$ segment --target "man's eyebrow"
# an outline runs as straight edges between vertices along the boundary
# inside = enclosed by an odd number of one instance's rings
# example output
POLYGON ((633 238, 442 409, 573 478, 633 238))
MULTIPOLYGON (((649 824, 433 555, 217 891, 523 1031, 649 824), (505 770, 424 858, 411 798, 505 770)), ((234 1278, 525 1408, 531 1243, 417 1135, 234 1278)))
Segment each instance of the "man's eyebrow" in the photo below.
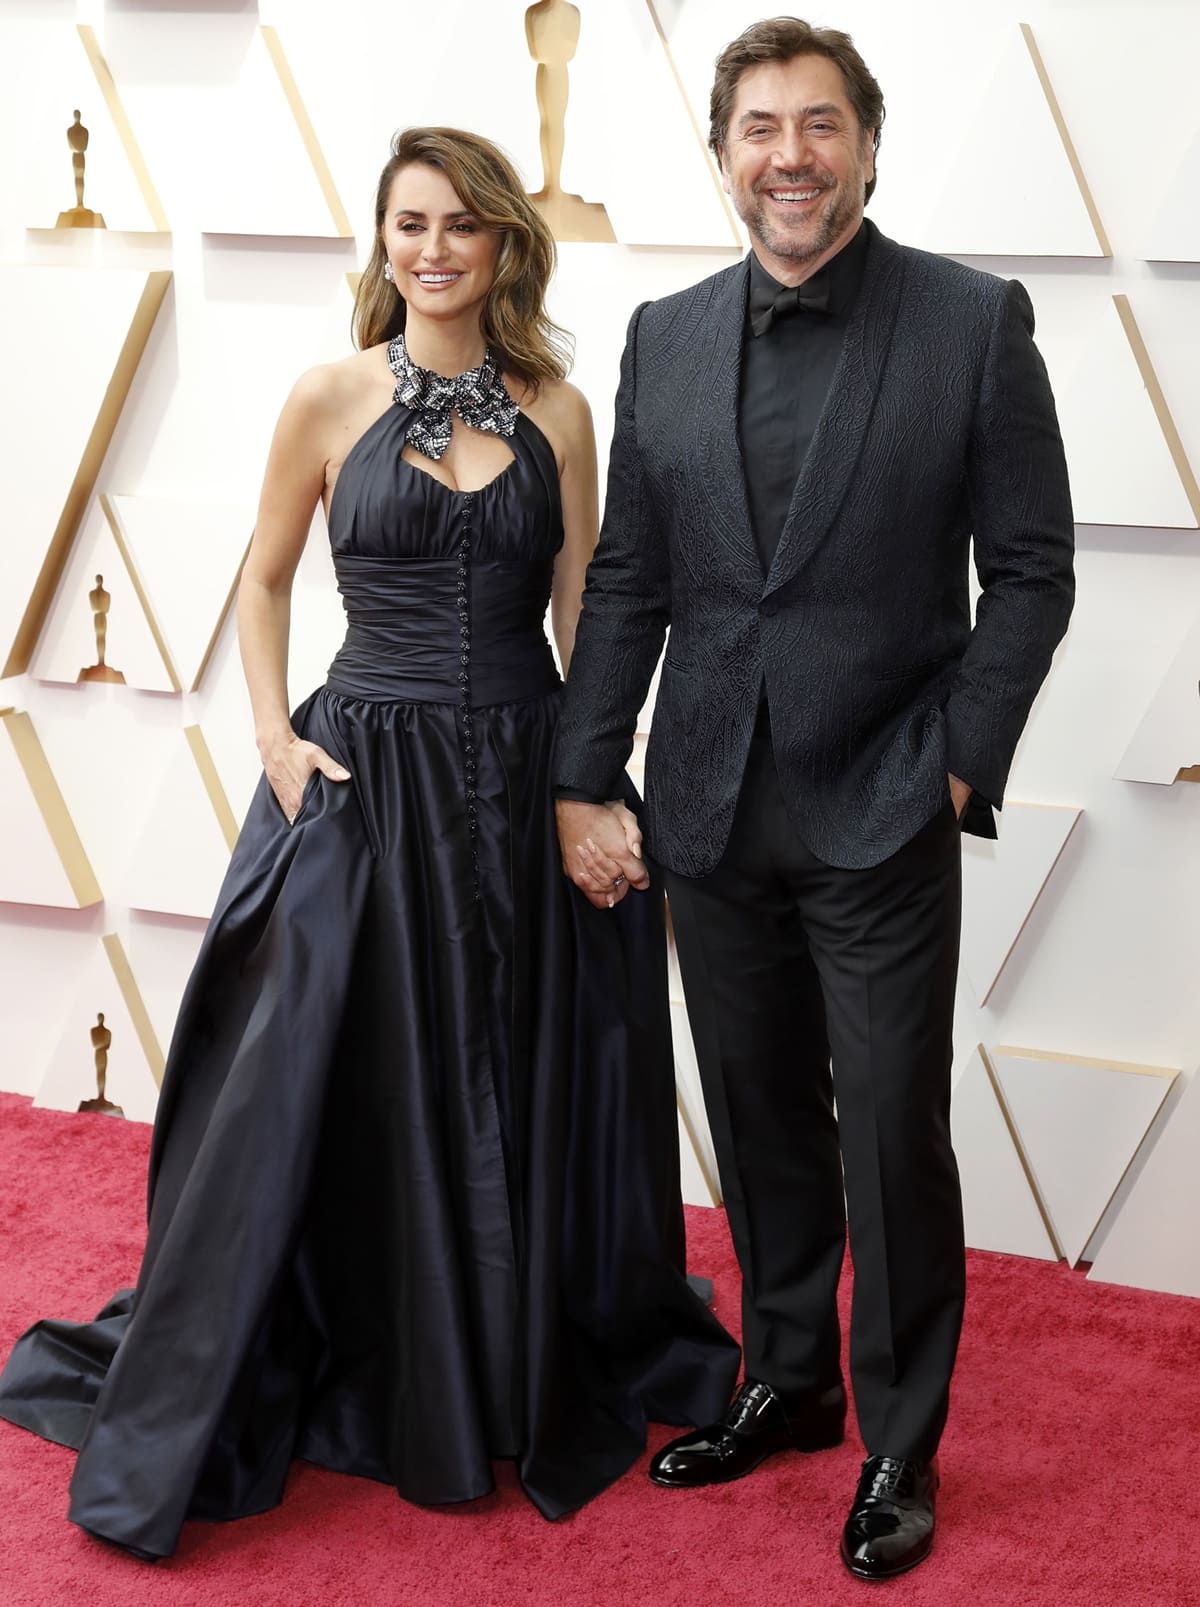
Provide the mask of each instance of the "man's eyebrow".
MULTIPOLYGON (((800 108, 796 115, 802 118, 810 118, 816 116, 844 116, 844 109, 833 103, 823 103, 800 108)), ((754 121, 765 121, 770 122, 778 120, 779 113, 763 110, 747 110, 738 120, 738 127, 741 128, 754 121)))

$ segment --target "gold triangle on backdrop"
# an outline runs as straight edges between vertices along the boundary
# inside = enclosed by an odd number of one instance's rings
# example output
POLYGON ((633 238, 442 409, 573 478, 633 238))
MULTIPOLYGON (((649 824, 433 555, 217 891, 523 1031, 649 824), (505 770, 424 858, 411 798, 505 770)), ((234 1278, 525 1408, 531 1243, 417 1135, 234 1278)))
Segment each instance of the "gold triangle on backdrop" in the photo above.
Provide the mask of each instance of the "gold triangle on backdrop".
POLYGON ((696 138, 704 163, 711 173, 715 190, 728 220, 732 243, 736 249, 742 249, 743 241, 728 197, 725 191, 705 136, 697 120, 669 43, 669 39, 659 14, 659 6, 656 0, 646 0, 646 5, 681 100, 696 138))
POLYGON ((238 824, 209 747, 198 725, 186 727, 169 747, 167 763, 123 872, 119 896, 134 909, 206 920, 211 915, 238 836, 238 824))
POLYGON ((1198 527, 1200 527, 1200 487, 1187 455, 1133 312, 1127 294, 1115 294, 1113 300, 1159 425, 1198 527))
POLYGON ((962 1184, 966 1245, 975 1248, 1056 1261, 1062 1256, 1016 1134, 1012 1119, 983 1045, 978 1043, 954 1085, 951 1103, 951 1132, 962 1184))
POLYGON ((185 737, 228 848, 232 854, 239 832, 238 824, 210 751, 199 726, 193 725, 183 729, 185 737))
POLYGON ((676 1088, 677 1110, 682 1131, 703 1180, 711 1205, 719 1207, 722 1203, 722 1196, 717 1175, 710 1163, 704 1146, 701 1142, 683 1090, 677 1079, 676 1088))
POLYGON ((344 238, 354 238, 354 232, 275 28, 264 25, 259 30, 315 174, 338 235, 344 238))
POLYGON ((1120 780, 1168 786, 1177 781, 1200 782, 1200 702, 1197 685, 1200 680, 1200 616, 1196 617, 1185 634, 1146 708, 1113 775, 1120 780))
MULTIPOLYGON (((74 992, 58 1003, 59 1038, 37 1082, 35 1106, 76 1112, 97 1108, 103 1071, 104 1094, 129 1120, 153 1121, 165 1069, 165 1057, 124 946, 117 934, 104 934, 81 973, 74 992), (96 1049, 103 1049, 106 1064, 102 1063, 96 1049), (108 1040, 97 1043, 98 1030, 108 1040)), ((111 1103, 98 1108, 111 1111, 111 1103)))
MULTIPOLYGON (((83 908, 102 902, 103 896, 92 867, 29 715, 9 708, 0 714, 0 721, 62 871, 76 907, 83 908)), ((5 859, 17 850, 24 856, 32 855, 35 845, 31 842, 16 843, 10 840, 3 845, 5 859)), ((0 889, 12 892, 7 886, 7 878, 0 876, 0 889)), ((36 902, 58 903, 44 894, 36 902)), ((31 869, 26 857, 22 869, 28 875, 31 869)), ((10 798, 10 804, 19 803, 18 799, 10 798)), ((19 902, 36 901, 23 898, 19 902)))
POLYGON ((123 105, 111 71, 100 47, 93 27, 77 23, 77 30, 84 49, 142 194, 146 207, 157 231, 170 232, 170 226, 123 105))
POLYGON ((1021 22, 1020 30, 1029 53, 1098 243, 1101 256, 1111 258, 1112 249, 1056 96, 1043 59, 1030 25, 1021 22))
POLYGON ((175 690, 185 684, 192 693, 200 688, 225 621, 235 600, 251 537, 237 534, 253 523, 253 513, 245 506, 206 504, 199 501, 127 496, 103 493, 100 501, 128 566, 165 663, 169 665, 175 690), (237 557, 231 575, 224 567, 237 557))
POLYGON ((1052 876, 1083 811, 1071 806, 1031 804, 1009 801, 998 824, 998 837, 991 841, 970 837, 963 840, 963 918, 961 971, 980 1005, 985 1005, 1026 928, 1035 907, 1052 876))
POLYGON ((78 528, 90 501, 103 462, 172 276, 168 270, 147 273, 145 286, 132 317, 111 376, 28 601, 7 654, 0 679, 23 673, 28 667, 69 558, 78 528))
POLYGON ((1032 1185, 1057 1244, 1070 1266, 1078 1264, 1179 1073, 1175 1069, 1133 1064, 1049 1051, 997 1046, 988 1053, 988 1064, 1032 1185))
POLYGON ((125 1005, 133 1022, 141 1048, 156 1084, 161 1087, 165 1065, 165 1058, 119 936, 110 934, 103 936, 102 942, 125 1005))
POLYGON ((118 682, 134 688, 157 692, 180 692, 180 678, 146 590, 134 556, 109 498, 102 493, 88 509, 63 570, 28 670, 38 680, 73 684, 82 681, 118 682))

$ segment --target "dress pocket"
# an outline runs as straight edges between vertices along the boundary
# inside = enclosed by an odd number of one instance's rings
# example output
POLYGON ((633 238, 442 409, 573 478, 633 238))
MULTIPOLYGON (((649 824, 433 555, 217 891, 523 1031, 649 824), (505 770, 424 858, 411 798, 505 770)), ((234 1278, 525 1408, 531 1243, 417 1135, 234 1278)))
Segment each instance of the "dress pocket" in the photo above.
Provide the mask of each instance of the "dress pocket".
MULTIPOLYGON (((315 767, 310 773, 305 783, 296 813, 288 823, 287 818, 284 814, 285 821, 291 829, 298 823, 311 801, 318 791, 322 773, 315 767)), ((280 813, 284 813, 282 808, 272 789, 272 796, 280 813)))

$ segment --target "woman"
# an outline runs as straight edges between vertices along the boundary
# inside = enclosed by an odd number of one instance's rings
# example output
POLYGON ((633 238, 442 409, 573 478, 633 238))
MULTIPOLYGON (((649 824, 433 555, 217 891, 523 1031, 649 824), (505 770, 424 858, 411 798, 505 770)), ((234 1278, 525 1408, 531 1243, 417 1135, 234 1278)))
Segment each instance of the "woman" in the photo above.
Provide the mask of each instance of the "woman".
POLYGON ((71 1520, 146 1557, 171 1554, 184 1518, 245 1516, 277 1503, 292 1456, 388 1481, 414 1502, 464 1502, 492 1489, 491 1459, 515 1457, 524 1488, 547 1518, 575 1509, 628 1467, 644 1445, 646 1416, 684 1424, 714 1418, 731 1393, 737 1348, 685 1284, 661 909, 648 894, 605 908, 615 867, 594 857, 575 871, 596 908, 561 876, 547 779, 560 684, 542 628, 549 593, 560 655, 568 660, 597 519, 594 448, 587 405, 570 385, 544 302, 554 243, 507 161, 488 141, 455 130, 417 129, 398 135, 377 189, 375 245, 356 300, 357 355, 302 377, 278 422, 239 602, 240 637, 264 771, 179 1014, 153 1142, 149 1239, 139 1282, 89 1325, 41 1323, 18 1343, 0 1391, 3 1416, 80 1449, 71 1491, 71 1520), (290 584, 318 498, 323 498, 349 630, 325 684, 288 719, 285 684, 290 584))

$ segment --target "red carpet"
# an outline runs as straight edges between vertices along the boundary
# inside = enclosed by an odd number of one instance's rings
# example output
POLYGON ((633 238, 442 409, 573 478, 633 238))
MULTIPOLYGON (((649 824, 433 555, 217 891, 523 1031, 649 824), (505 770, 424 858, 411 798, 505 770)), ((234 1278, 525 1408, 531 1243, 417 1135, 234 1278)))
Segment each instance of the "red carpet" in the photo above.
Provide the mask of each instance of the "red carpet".
MULTIPOLYGON (((497 1494, 468 1508, 432 1511, 403 1505, 387 1488, 297 1465, 284 1506, 269 1515, 227 1526, 190 1525, 175 1559, 148 1566, 90 1541, 63 1518, 72 1454, 0 1422, 0 1604, 4 1607, 175 1607, 507 1607, 511 1604, 827 1607, 873 1599, 941 1607, 1172 1607, 1200 1601, 1200 1304, 1093 1284, 1061 1267, 972 1252, 968 1314, 951 1418, 942 1453, 943 1488, 936 1553, 918 1571, 885 1587, 853 1582, 836 1559, 837 1536, 863 1453, 857 1441, 815 1457, 781 1456, 738 1485, 692 1494, 656 1490, 639 1467, 583 1512, 550 1526, 527 1505, 506 1469, 497 1494)), ((27 1100, 0 1095, 0 1355, 37 1315, 90 1316, 138 1267, 148 1128, 111 1119, 34 1111, 27 1100)), ((696 1209, 688 1214, 693 1268, 716 1275, 718 1313, 737 1324, 737 1283, 722 1214, 696 1209)))

